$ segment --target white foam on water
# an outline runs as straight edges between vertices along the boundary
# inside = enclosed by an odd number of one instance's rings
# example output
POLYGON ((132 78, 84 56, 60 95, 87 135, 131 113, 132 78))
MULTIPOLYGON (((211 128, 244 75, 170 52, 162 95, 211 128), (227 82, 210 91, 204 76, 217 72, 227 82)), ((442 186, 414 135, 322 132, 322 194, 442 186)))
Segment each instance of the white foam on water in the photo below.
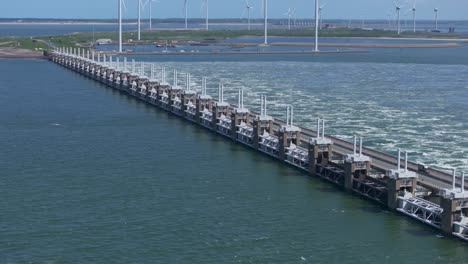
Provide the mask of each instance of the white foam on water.
POLYGON ((286 105, 294 105, 295 124, 315 128, 315 118, 321 117, 326 119, 329 127, 328 132, 340 138, 350 139, 355 132, 361 134, 380 150, 393 151, 397 147, 411 149, 412 159, 432 166, 445 166, 449 164, 466 164, 467 159, 458 157, 464 152, 463 145, 466 141, 468 118, 462 111, 447 111, 451 108, 450 95, 460 93, 460 82, 443 76, 452 76, 462 71, 457 65, 423 65, 376 63, 334 63, 312 62, 281 62, 280 71, 277 63, 249 61, 245 62, 176 62, 165 64, 171 67, 177 67, 182 72, 189 71, 194 76, 208 76, 209 94, 216 95, 218 80, 226 83, 226 99, 232 103, 237 103, 237 89, 242 87, 246 93, 245 104, 253 111, 259 111, 259 94, 266 94, 269 102, 268 110, 270 115, 284 119, 286 105), (444 86, 444 95, 434 96, 439 90, 444 86), (441 73, 436 76, 429 74, 435 71, 441 73), (452 153, 458 153, 456 159, 452 153))

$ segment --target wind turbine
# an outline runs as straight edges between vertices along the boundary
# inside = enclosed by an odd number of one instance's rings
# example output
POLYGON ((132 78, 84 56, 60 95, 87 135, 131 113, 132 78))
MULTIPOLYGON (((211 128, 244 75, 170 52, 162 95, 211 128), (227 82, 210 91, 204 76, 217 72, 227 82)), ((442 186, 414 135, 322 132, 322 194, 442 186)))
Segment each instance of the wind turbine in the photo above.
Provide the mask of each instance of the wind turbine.
POLYGON ((326 6, 327 2, 326 2, 320 6, 319 9, 319 28, 322 29, 322 16, 323 8, 326 6))
POLYGON ((188 0, 185 0, 184 3, 185 20, 185 29, 188 29, 188 0))
POLYGON ((119 37, 119 45, 118 49, 119 53, 122 53, 122 8, 123 0, 118 0, 118 19, 119 37))
POLYGON ((119 47, 118 47, 120 54, 122 51, 122 14, 122 8, 124 8, 126 12, 127 11, 126 4, 125 5, 125 0, 118 0, 118 19, 119 37, 119 47))
POLYGON ((138 41, 142 40, 141 39, 141 9, 142 5, 141 0, 137 0, 138 9, 137 7, 138 15, 138 23, 137 21, 138 27, 138 41))
POLYGON ((263 0, 263 4, 264 20, 264 45, 268 45, 268 0, 263 0))
POLYGON ((147 0, 143 6, 143 10, 148 3, 149 5, 149 27, 151 31, 152 29, 152 5, 153 1, 154 3, 158 3, 161 1, 153 0, 147 0))
POLYGON ((313 51, 317 52, 319 51, 318 46, 318 39, 319 21, 319 0, 315 0, 315 50, 313 51))
POLYGON ((413 14, 413 32, 416 32, 416 0, 413 2, 413 6, 411 10, 413 14))
POLYGON ((288 15, 288 30, 291 30, 291 19, 292 13, 291 8, 288 8, 287 14, 286 12, 285 15, 288 15))
POLYGON ((209 11, 208 0, 203 0, 202 7, 202 9, 204 5, 205 9, 206 18, 205 20, 206 30, 209 30, 209 11))
POLYGON ((400 18, 400 14, 401 8, 404 6, 402 5, 398 5, 397 1, 394 1, 396 10, 397 20, 397 34, 400 34, 401 32, 400 18))
POLYGON ((388 12, 390 13, 387 13, 387 17, 389 30, 393 29, 392 28, 392 21, 393 23, 392 19, 393 15, 392 17, 392 12, 388 12))
POLYGON ((293 10, 293 27, 296 28, 296 16, 297 12, 295 7, 293 10))
POLYGON ((248 27, 249 32, 251 29, 250 16, 251 18, 250 14, 251 10, 253 7, 249 4, 248 0, 245 0, 245 6, 244 13, 247 12, 248 26, 248 27))
POLYGON ((439 12, 438 8, 434 8, 435 18, 435 30, 438 31, 438 10, 439 12))

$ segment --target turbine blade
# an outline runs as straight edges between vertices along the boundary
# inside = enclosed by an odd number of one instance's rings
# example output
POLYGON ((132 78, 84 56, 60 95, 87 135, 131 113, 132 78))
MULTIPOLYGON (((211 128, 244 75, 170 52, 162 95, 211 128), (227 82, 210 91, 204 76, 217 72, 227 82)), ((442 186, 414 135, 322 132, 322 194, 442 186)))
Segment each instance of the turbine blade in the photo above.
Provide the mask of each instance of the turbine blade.
POLYGON ((142 6, 142 10, 145 10, 146 5, 151 1, 149 0, 147 0, 142 6))
POLYGON ((323 8, 327 5, 328 1, 324 2, 320 7, 321 8, 323 8))
POLYGON ((125 1, 126 0, 122 0, 122 3, 125 13, 127 12, 127 7, 125 1))

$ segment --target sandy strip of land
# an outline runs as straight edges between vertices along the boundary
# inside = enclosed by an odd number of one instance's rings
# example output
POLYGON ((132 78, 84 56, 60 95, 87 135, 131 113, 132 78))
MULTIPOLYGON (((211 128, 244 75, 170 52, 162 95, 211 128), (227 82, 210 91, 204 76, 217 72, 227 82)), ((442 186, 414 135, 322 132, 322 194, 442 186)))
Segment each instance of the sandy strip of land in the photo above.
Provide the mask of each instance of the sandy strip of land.
MULTIPOLYGON (((369 51, 363 50, 331 50, 319 51, 317 52, 312 50, 290 51, 265 51, 262 50, 258 51, 211 51, 189 52, 137 52, 125 53, 131 55, 160 55, 164 56, 171 55, 272 55, 293 54, 339 54, 366 53, 369 51)), ((108 55, 118 55, 118 53, 114 52, 102 52, 108 55)))
MULTIPOLYGON (((117 25, 117 23, 111 22, 0 22, 0 25, 117 25)), ((132 23, 125 22, 124 25, 127 25, 136 24, 136 22, 132 22, 132 23)))
MULTIPOLYGON (((324 43, 322 42, 318 44, 322 47, 330 47, 353 48, 451 48, 464 46, 460 43, 397 43, 393 44, 387 43, 324 43)), ((298 47, 313 47, 315 44, 312 42, 272 42, 268 44, 271 46, 298 47)), ((202 45, 209 46, 230 46, 238 48, 247 47, 251 47, 264 46, 257 43, 217 43, 205 43, 202 45)))
POLYGON ((43 52, 39 51, 35 51, 24 49, 20 49, 12 47, 7 47, 1 48, 0 46, 0 58, 44 58, 43 52))
MULTIPOLYGON (((468 38, 462 38, 464 37, 456 38, 440 38, 420 37, 343 37, 329 36, 331 37, 326 36, 322 38, 333 39, 365 39, 376 40, 374 39, 381 40, 404 40, 431 41, 435 41, 433 42, 439 41, 464 42, 468 41, 468 38)), ((313 37, 308 36, 312 39, 313 37)))
MULTIPOLYGON (((382 43, 379 44, 375 43, 320 43, 319 45, 322 47, 339 47, 362 48, 447 48, 460 47, 464 45, 457 43, 400 43, 396 44, 382 43)), ((314 46, 314 43, 306 42, 277 42, 269 44, 272 46, 306 46, 306 47, 310 46, 314 46)))

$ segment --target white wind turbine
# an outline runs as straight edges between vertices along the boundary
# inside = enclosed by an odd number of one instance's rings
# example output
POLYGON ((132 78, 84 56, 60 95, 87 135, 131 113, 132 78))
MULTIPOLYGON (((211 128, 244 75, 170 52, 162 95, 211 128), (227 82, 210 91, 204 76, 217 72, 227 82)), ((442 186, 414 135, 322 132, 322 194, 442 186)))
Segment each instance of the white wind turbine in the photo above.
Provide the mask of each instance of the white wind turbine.
POLYGON ((297 11, 295 7, 293 10, 293 26, 295 29, 296 25, 296 17, 297 11))
POLYGON ((118 27, 119 41, 119 45, 118 49, 121 54, 122 51, 122 14, 122 8, 126 9, 125 1, 123 0, 118 0, 118 27))
POLYGON ((137 20, 138 28, 138 41, 142 40, 141 39, 141 12, 142 4, 141 0, 137 0, 137 11, 138 15, 137 13, 138 19, 137 17, 138 22, 137 20))
POLYGON ((413 32, 416 32, 416 0, 413 2, 413 6, 411 10, 413 14, 413 32))
POLYGON ((202 7, 202 8, 205 7, 205 16, 206 14, 205 22, 206 30, 209 30, 209 7, 208 5, 209 1, 207 0, 203 0, 202 7))
POLYGON ((438 13, 439 9, 438 8, 434 8, 435 18, 435 31, 438 31, 438 13))
POLYGON ((143 11, 147 4, 148 5, 149 3, 149 29, 152 30, 152 3, 160 3, 160 1, 156 0, 147 0, 143 6, 143 11))
POLYGON ((318 46, 318 40, 319 22, 319 0, 315 0, 315 50, 313 51, 317 52, 319 51, 318 46))
POLYGON ((185 29, 188 29, 188 0, 185 0, 184 3, 185 20, 185 29))
POLYGON ((291 8, 288 8, 288 9, 287 13, 284 14, 288 16, 288 30, 291 30, 291 21, 292 13, 291 8))
POLYGON ((253 7, 249 4, 248 0, 245 0, 245 7, 243 15, 246 11, 247 12, 248 28, 248 30, 251 30, 251 10, 253 7))
POLYGON ((120 54, 122 51, 122 10, 123 0, 118 0, 118 19, 119 37, 119 45, 118 50, 120 54))
POLYGON ((320 6, 319 9, 319 28, 322 29, 322 16, 323 10, 327 3, 326 1, 325 3, 320 6))
POLYGON ((268 45, 268 0, 263 0, 263 4, 264 22, 264 45, 268 45))
POLYGON ((394 1, 395 6, 396 10, 397 20, 397 34, 400 34, 401 32, 400 15, 401 8, 405 5, 400 5, 396 2, 398 1, 394 1))

